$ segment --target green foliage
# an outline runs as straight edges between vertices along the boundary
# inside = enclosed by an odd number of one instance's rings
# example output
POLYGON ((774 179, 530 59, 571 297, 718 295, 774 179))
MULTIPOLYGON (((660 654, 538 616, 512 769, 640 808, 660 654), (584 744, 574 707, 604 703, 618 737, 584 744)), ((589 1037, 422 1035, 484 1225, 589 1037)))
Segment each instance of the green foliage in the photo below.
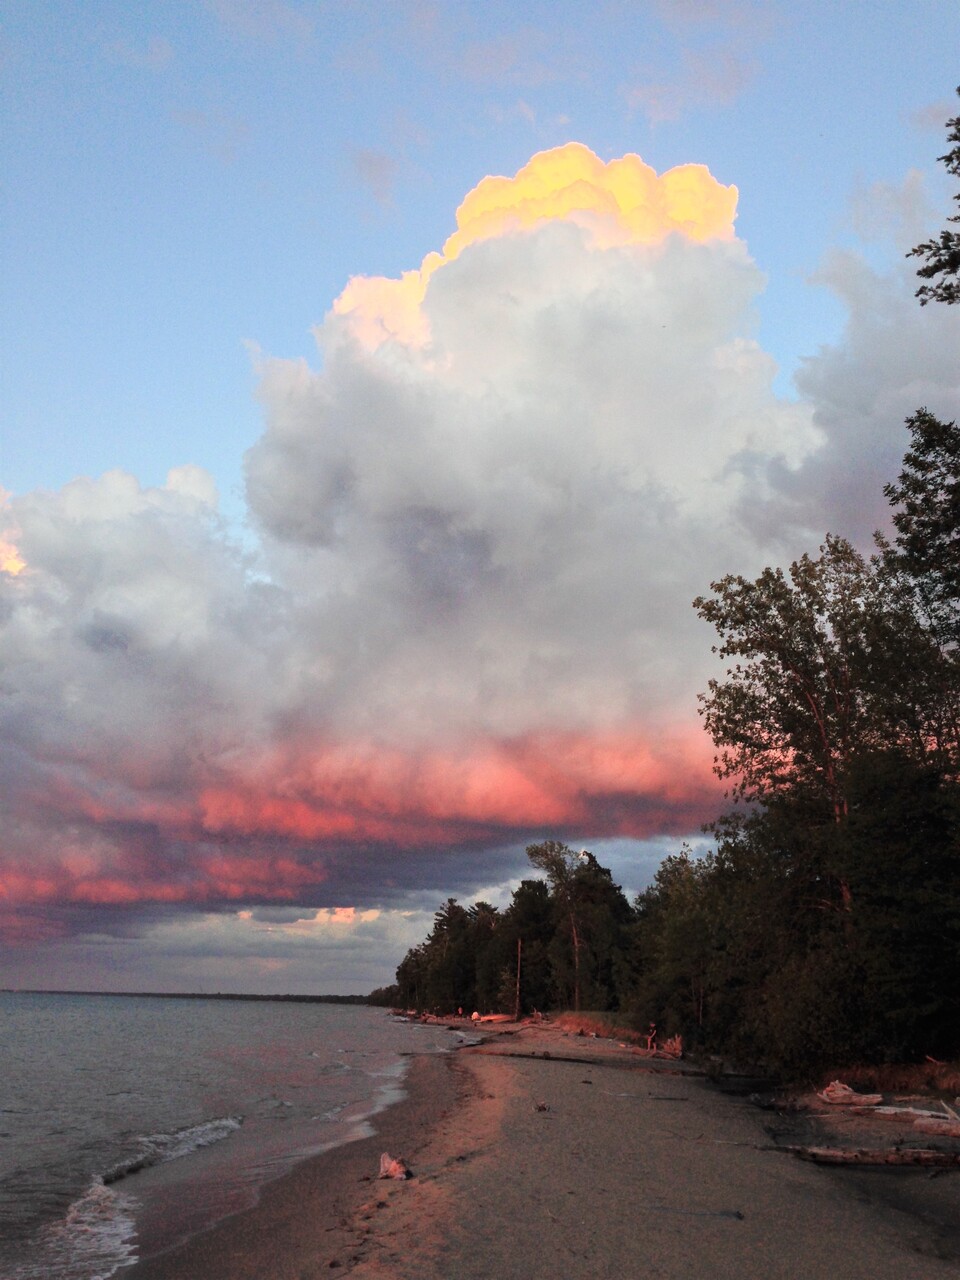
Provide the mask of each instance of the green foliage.
POLYGON ((510 906, 503 914, 482 901, 467 910, 451 899, 435 914, 434 926, 425 942, 407 952, 397 971, 398 1002, 406 1007, 448 1014, 456 1009, 513 1012, 517 1003, 517 963, 520 967, 520 1011, 524 1013, 586 998, 593 1009, 606 1010, 617 1006, 617 981, 632 915, 630 906, 609 873, 589 852, 577 854, 556 841, 532 847, 531 862, 547 871, 548 881, 524 880, 513 893, 510 906))
POLYGON ((818 558, 803 556, 785 572, 767 568, 755 582, 729 575, 693 604, 722 637, 716 651, 731 664, 700 700, 705 723, 718 749, 716 768, 745 806, 714 825, 717 853, 695 865, 688 857, 665 866, 638 905, 641 961, 635 986, 636 1017, 655 1016, 698 1035, 707 1046, 796 1075, 851 1061, 880 1062, 960 1053, 960 753, 957 746, 960 715, 960 432, 921 409, 908 420, 912 441, 897 483, 886 486, 897 534, 893 546, 878 538, 880 553, 868 561, 844 540, 828 536, 818 558))
POLYGON ((960 432, 955 421, 942 422, 923 407, 906 420, 912 438, 897 482, 886 485, 883 492, 897 509, 892 517, 897 533, 895 546, 885 548, 887 561, 893 570, 900 572, 915 589, 918 602, 942 649, 955 649, 960 643, 960 432))
POLYGON ((701 696, 701 715, 718 749, 715 768, 721 777, 732 778, 734 795, 747 800, 762 800, 799 785, 824 796, 838 820, 847 810, 846 788, 850 762, 858 753, 893 744, 922 757, 940 722, 931 693, 941 687, 942 656, 934 639, 918 619, 911 595, 880 557, 868 561, 845 540, 828 536, 817 559, 804 554, 788 571, 767 568, 754 583, 734 574, 712 584, 713 598, 697 597, 693 607, 718 629, 722 642, 716 650, 722 658, 735 660, 722 679, 709 681, 709 693, 701 696))
POLYGON ((730 815, 716 826, 717 852, 697 860, 687 852, 664 860, 651 887, 638 897, 633 946, 633 992, 625 1003, 638 1029, 653 1020, 664 1033, 682 1033, 686 1042, 796 1076, 850 1061, 874 1062, 949 1056, 960 1051, 960 867, 956 788, 929 765, 919 764, 895 751, 859 758, 849 773, 849 815, 839 824, 825 798, 798 789, 775 796, 765 805, 730 815))
POLYGON ((375 1006, 390 1008, 397 1008, 400 1003, 400 990, 396 983, 385 987, 376 988, 367 995, 366 1003, 375 1006))
POLYGON ((501 989, 499 993, 499 1007, 506 1012, 512 1012, 515 1006, 518 947, 520 943, 520 1011, 524 1013, 552 1008, 556 1003, 554 978, 549 956, 549 949, 554 931, 554 909, 548 885, 541 880, 523 880, 513 894, 510 906, 503 916, 504 960, 501 972, 501 989))
POLYGON ((849 882, 852 905, 847 949, 856 960, 866 998, 861 1020, 864 1057, 903 1060, 929 1053, 936 1057, 954 1054, 960 1046, 960 864, 958 842, 958 789, 933 766, 916 763, 890 752, 860 760, 853 781, 853 801, 848 821, 836 835, 835 852, 839 873, 849 882))
POLYGON ((554 930, 548 950, 555 985, 561 1004, 571 1006, 577 1011, 587 1007, 605 1011, 616 1005, 616 975, 625 940, 625 930, 630 918, 630 908, 619 886, 613 883, 610 872, 601 866, 589 851, 576 852, 554 840, 527 847, 527 855, 532 864, 546 872, 553 902, 554 930))
POLYGON ((714 943, 710 903, 704 889, 711 865, 709 861, 696 861, 685 848, 681 854, 667 857, 660 866, 651 885, 636 901, 636 920, 633 927, 634 963, 628 1008, 638 1027, 652 1021, 668 1035, 680 1033, 689 1044, 703 1039, 710 968, 714 943))
POLYGON ((921 410, 907 421, 913 436, 899 481, 884 491, 895 505, 896 542, 868 561, 841 539, 828 536, 818 559, 804 556, 784 572, 768 568, 754 583, 733 575, 713 584, 714 596, 693 602, 722 637, 718 652, 732 663, 701 700, 705 722, 718 748, 716 769, 748 807, 714 825, 718 852, 695 867, 688 861, 666 869, 640 904, 647 961, 636 991, 647 1008, 697 1030, 706 1044, 796 1075, 830 1064, 948 1055, 960 1051, 960 880, 957 641, 960 637, 960 446, 958 429, 921 410))
MULTIPOLYGON (((929 301, 938 301, 950 304, 960 303, 960 285, 957 278, 960 273, 960 234, 945 227, 935 239, 922 243, 911 250, 907 256, 915 256, 925 259, 924 265, 918 268, 917 275, 926 279, 942 278, 932 285, 921 285, 916 295, 924 306, 929 301)), ((947 120, 948 140, 956 144, 952 149, 939 158, 952 176, 960 176, 960 116, 947 120)), ((960 215, 954 215, 947 220, 954 223, 960 221, 960 215)), ((960 201, 960 194, 955 194, 953 198, 960 201)))

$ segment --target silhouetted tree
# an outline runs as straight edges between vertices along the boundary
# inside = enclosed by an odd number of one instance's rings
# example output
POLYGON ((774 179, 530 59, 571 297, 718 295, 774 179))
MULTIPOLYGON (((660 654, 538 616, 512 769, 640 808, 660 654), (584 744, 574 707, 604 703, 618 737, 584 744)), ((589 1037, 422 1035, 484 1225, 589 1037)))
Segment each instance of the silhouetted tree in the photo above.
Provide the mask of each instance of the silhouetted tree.
POLYGON ((923 407, 906 420, 912 438, 897 481, 884 486, 884 494, 897 509, 892 518, 897 534, 894 545, 885 549, 889 565, 907 576, 943 650, 960 646, 960 431, 955 421, 943 422, 923 407))
POLYGON ((817 559, 804 555, 788 571, 767 568, 754 582, 733 574, 712 584, 713 598, 699 597, 693 607, 720 632, 719 656, 734 660, 723 679, 711 679, 707 695, 701 695, 701 714, 718 750, 715 765, 718 776, 731 779, 734 796, 759 802, 798 786, 822 793, 839 822, 847 810, 847 778, 850 761, 859 753, 895 745, 921 759, 942 727, 939 699, 944 690, 941 655, 934 638, 917 617, 912 600, 878 557, 869 562, 846 541, 829 535, 817 559))
POLYGON ((513 893, 510 905, 504 913, 501 932, 504 962, 500 977, 499 1004, 503 1011, 514 1009, 516 994, 517 943, 521 942, 520 1012, 527 1013, 534 1009, 543 1010, 553 1007, 556 999, 549 949, 555 931, 554 912, 548 885, 542 880, 524 879, 513 893))
MULTIPOLYGON (((953 305, 960 300, 960 284, 957 279, 960 269, 960 234, 946 227, 940 232, 939 237, 915 246, 907 255, 925 259, 924 265, 918 268, 917 275, 926 279, 943 278, 931 285, 921 285, 916 294, 923 306, 929 301, 938 301, 953 305)), ((939 158, 945 165, 950 174, 960 177, 960 116, 947 120, 948 140, 956 144, 952 149, 939 158)), ((949 222, 960 222, 960 214, 948 218, 949 222)), ((953 199, 960 202, 960 193, 954 195, 953 199)), ((956 91, 960 96, 960 86, 956 91)))
POLYGON ((555 916, 555 931, 549 951, 556 987, 562 999, 571 998, 575 1011, 580 1011, 585 1003, 605 1010, 616 1002, 618 957, 624 946, 626 927, 630 919, 630 908, 619 886, 615 885, 609 872, 586 850, 576 853, 563 843, 550 840, 527 847, 527 858, 547 875, 555 916))

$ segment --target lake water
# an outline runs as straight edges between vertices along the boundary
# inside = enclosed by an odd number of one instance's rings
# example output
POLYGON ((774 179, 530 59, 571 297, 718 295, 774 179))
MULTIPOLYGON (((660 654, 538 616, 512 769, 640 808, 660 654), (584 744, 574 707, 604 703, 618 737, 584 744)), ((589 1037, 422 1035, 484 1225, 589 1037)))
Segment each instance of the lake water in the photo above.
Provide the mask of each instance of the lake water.
POLYGON ((400 1097, 409 1054, 449 1050, 459 1042, 450 1031, 394 1019, 386 1011, 354 1006, 256 1001, 0 993, 0 1280, 101 1280, 255 1202, 259 1188, 304 1158, 370 1133, 369 1117, 400 1097))

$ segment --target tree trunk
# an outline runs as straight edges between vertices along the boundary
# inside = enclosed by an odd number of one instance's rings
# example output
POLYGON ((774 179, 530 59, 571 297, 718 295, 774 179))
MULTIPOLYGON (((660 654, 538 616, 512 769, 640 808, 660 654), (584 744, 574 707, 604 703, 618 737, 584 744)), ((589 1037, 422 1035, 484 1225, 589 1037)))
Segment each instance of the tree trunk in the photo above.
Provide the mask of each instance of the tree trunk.
POLYGON ((574 914, 571 910, 570 918, 574 955, 574 1012, 580 1012, 580 948, 581 944, 574 914))
POLYGON ((516 984, 514 1014, 514 1021, 519 1021, 520 1017, 521 969, 522 947, 522 939, 518 937, 517 944, 517 965, 516 984))

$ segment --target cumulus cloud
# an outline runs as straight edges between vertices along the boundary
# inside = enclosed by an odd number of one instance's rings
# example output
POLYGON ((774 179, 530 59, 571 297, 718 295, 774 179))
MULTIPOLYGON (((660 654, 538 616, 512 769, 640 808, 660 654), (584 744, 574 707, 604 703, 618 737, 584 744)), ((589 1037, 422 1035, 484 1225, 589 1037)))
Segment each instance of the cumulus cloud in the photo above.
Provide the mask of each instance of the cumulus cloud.
POLYGON ((873 238, 885 235, 892 239, 899 265, 891 271, 880 272, 860 253, 850 250, 831 252, 811 282, 832 292, 842 303, 847 316, 841 338, 803 360, 795 379, 799 393, 810 406, 823 443, 790 472, 768 465, 763 480, 780 497, 746 515, 762 533, 777 525, 784 531, 813 526, 849 537, 868 550, 874 531, 890 529, 890 512, 882 487, 898 474, 909 438, 903 421, 918 408, 926 407, 945 422, 960 419, 960 315, 955 307, 919 307, 915 295, 918 283, 915 261, 904 256, 930 226, 938 225, 915 174, 909 174, 900 187, 879 186, 855 198, 852 211, 855 225, 873 238))
POLYGON ((23 945, 76 930, 122 936, 134 912, 155 939, 185 906, 205 913, 207 933, 280 946, 343 946, 443 896, 509 882, 529 838, 653 838, 694 832, 718 805, 708 746, 694 709, 711 667, 710 640, 689 605, 714 577, 796 555, 893 472, 870 478, 881 419, 893 442, 903 415, 954 377, 938 319, 849 257, 831 260, 822 277, 845 296, 852 318, 843 342, 804 367, 801 404, 773 395, 774 364, 752 335, 763 276, 734 232, 736 193, 695 164, 658 175, 634 155, 608 164, 575 144, 539 155, 515 177, 486 179, 463 202, 450 240, 398 280, 353 279, 317 328, 318 362, 260 360, 264 434, 246 456, 247 498, 258 541, 233 542, 219 519, 213 480, 197 467, 176 467, 158 489, 118 472, 7 500, 1 519, 0 648, 3 658, 0 881, 0 924, 23 945))
POLYGON ((859 237, 865 241, 892 239, 904 246, 916 244, 928 235, 930 226, 935 225, 936 215, 926 194, 923 175, 917 170, 911 170, 901 184, 877 182, 856 190, 851 201, 851 221, 859 237))
POLYGON ((723 565, 750 557, 736 513, 745 485, 738 457, 758 453, 791 469, 817 442, 806 410, 778 402, 770 391, 773 365, 749 335, 750 310, 763 278, 732 231, 735 196, 695 165, 658 177, 638 160, 607 166, 573 147, 545 154, 513 181, 481 186, 461 207, 458 230, 443 249, 401 280, 354 280, 317 333, 324 368, 273 360, 265 369, 262 390, 268 429, 246 459, 250 508, 277 554, 296 547, 301 591, 322 580, 324 596, 315 619, 317 652, 355 636, 348 698, 337 680, 334 704, 319 699, 313 716, 339 730, 402 752, 409 743, 445 743, 428 790, 444 802, 446 765, 482 761, 478 812, 554 812, 550 773, 576 774, 576 791, 589 793, 589 774, 604 775, 606 788, 627 795, 648 775, 657 794, 700 738, 676 729, 702 640, 688 602, 723 565), (508 762, 524 760, 518 783, 507 786, 508 762))

